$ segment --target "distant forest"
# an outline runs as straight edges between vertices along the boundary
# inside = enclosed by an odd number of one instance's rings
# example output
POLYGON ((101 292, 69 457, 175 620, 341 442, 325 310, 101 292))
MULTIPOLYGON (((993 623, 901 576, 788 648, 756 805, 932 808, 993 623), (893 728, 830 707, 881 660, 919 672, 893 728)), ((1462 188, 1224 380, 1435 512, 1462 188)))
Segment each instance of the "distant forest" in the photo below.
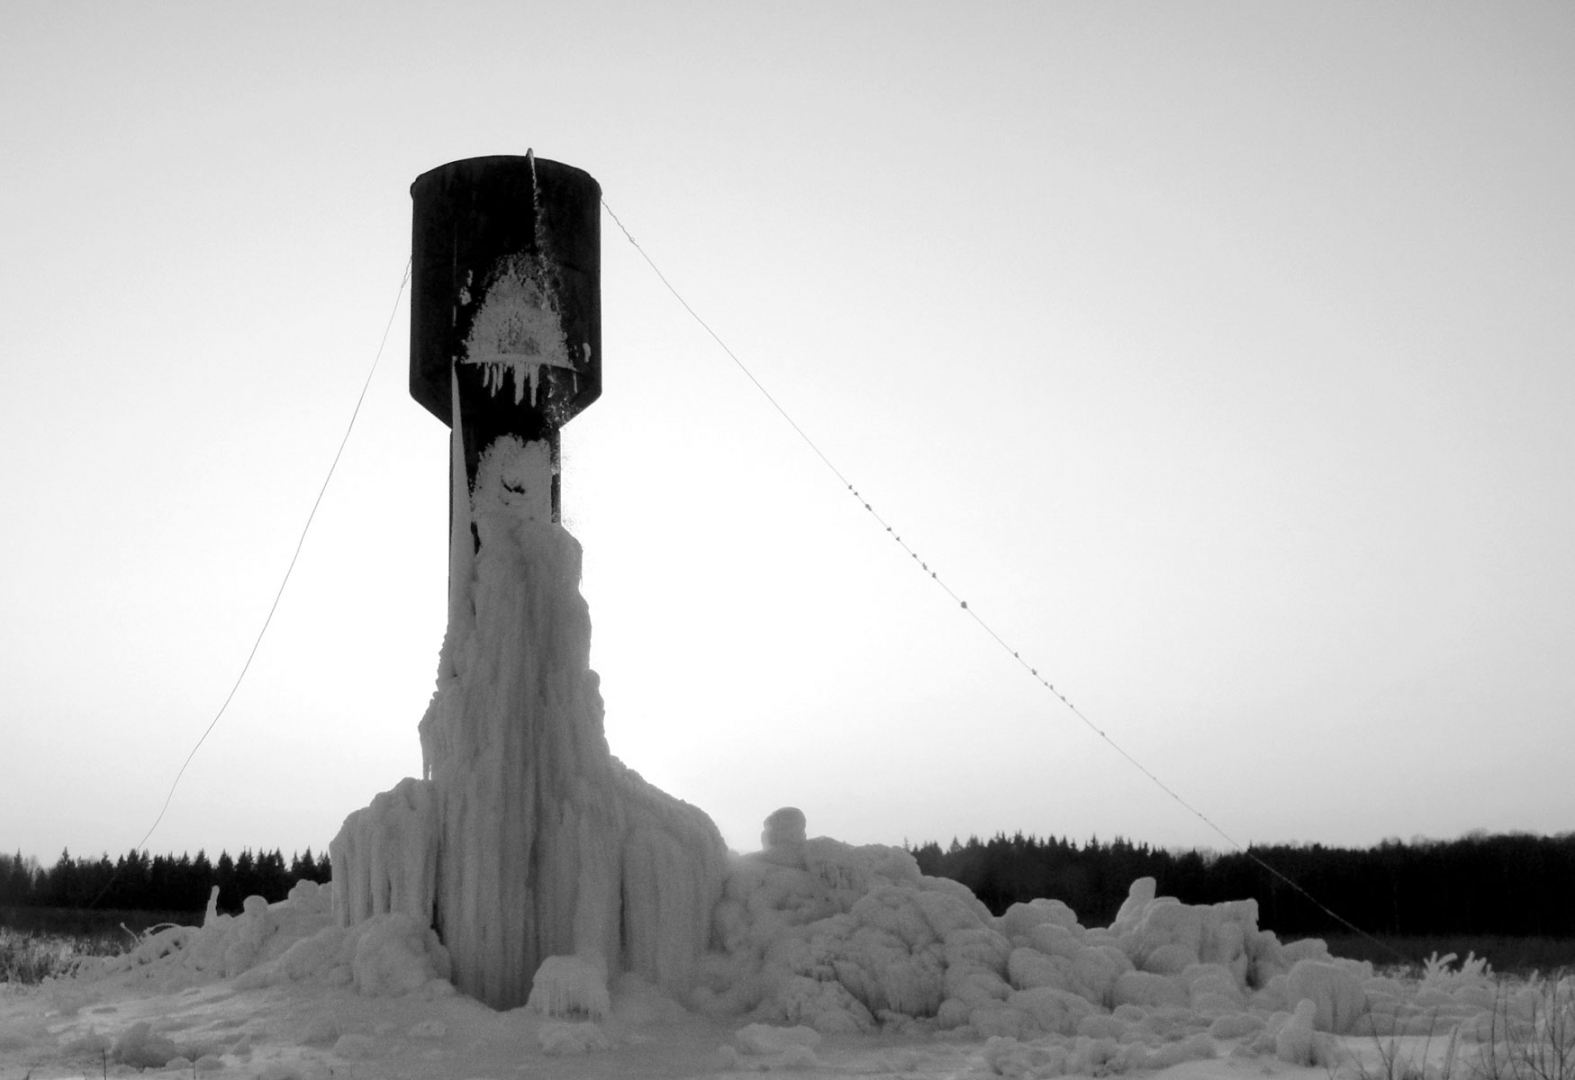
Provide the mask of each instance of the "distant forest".
POLYGON ((1119 839, 1078 845, 1066 839, 1026 837, 1020 834, 952 843, 946 850, 932 841, 911 849, 924 873, 962 882, 998 915, 1015 902, 1050 896, 1068 903, 1085 926, 1109 925, 1135 877, 1154 876, 1159 892, 1198 905, 1253 897, 1259 904, 1259 925, 1285 937, 1345 932, 1346 928, 1253 859, 1267 863, 1330 909, 1368 933, 1396 935, 1499 935, 1513 937, 1575 938, 1575 833, 1552 837, 1474 834, 1452 841, 1387 841, 1367 850, 1308 845, 1253 846, 1244 853, 1173 852, 1119 839))
POLYGON ((192 912, 206 909, 212 886, 219 886, 218 906, 221 912, 238 913, 247 895, 260 895, 271 903, 284 899, 297 880, 329 881, 331 868, 328 858, 317 859, 309 848, 286 862, 280 851, 253 853, 249 848, 233 859, 226 851, 213 863, 202 850, 195 856, 152 855, 136 850, 112 862, 106 854, 97 859, 73 858, 67 851, 47 870, 31 857, 0 855, 0 907, 34 907, 192 912))
MULTIPOLYGON (((1108 925, 1136 877, 1154 876, 1159 892, 1195 905, 1251 898, 1259 904, 1259 925, 1286 937, 1342 933, 1346 928, 1252 858, 1269 864, 1329 908, 1368 933, 1392 935, 1488 935, 1575 939, 1575 833, 1552 837, 1474 834, 1452 841, 1388 841, 1367 850, 1303 845, 1254 846, 1244 853, 1173 852, 1117 838, 1105 843, 1019 835, 941 845, 931 842, 910 849, 924 873, 954 879, 968 886, 996 914, 1016 902, 1051 896, 1071 906, 1085 926, 1108 925)), ((298 880, 329 881, 331 866, 309 850, 286 861, 280 851, 218 856, 155 856, 139 851, 119 858, 78 859, 66 852, 48 869, 29 857, 0 855, 0 907, 91 908, 195 913, 205 909, 211 886, 218 885, 220 911, 237 912, 249 894, 280 901, 298 880)))

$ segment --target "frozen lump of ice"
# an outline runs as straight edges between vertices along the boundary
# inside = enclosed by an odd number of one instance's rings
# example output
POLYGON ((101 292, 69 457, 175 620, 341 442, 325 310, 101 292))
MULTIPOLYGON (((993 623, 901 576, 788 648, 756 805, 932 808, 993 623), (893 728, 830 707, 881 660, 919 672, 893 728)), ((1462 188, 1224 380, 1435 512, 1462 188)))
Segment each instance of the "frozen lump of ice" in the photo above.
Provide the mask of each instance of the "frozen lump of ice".
POLYGON ((1311 1002, 1314 1010, 1312 1024, 1315 1030, 1337 1034, 1349 1032, 1367 1008, 1367 998, 1362 985, 1363 978, 1371 975, 1371 969, 1354 961, 1338 961, 1324 962, 1303 959, 1297 962, 1287 974, 1286 988, 1289 1001, 1294 1003, 1311 1002))
POLYGON ((433 980, 447 979, 452 971, 448 955, 433 931, 406 913, 396 912, 374 917, 361 925, 359 939, 355 944, 351 968, 355 986, 363 994, 369 996, 396 996, 420 989, 433 980))
POLYGON ((546 1016, 560 1018, 587 1018, 593 1021, 605 1020, 610 1011, 606 964, 598 959, 589 959, 577 956, 551 956, 544 960, 535 973, 527 1005, 530 1010, 546 1016))
POLYGON ((1297 1005, 1291 1017, 1285 1021, 1275 1038, 1276 1057, 1287 1064, 1304 1067, 1331 1064, 1329 1047, 1315 1030, 1314 1022, 1317 1007, 1312 999, 1304 998, 1297 1005))
POLYGON ((806 838, 806 818, 802 811, 794 807, 785 807, 775 811, 766 818, 761 836, 762 856, 768 861, 782 865, 803 866, 803 848, 806 838))

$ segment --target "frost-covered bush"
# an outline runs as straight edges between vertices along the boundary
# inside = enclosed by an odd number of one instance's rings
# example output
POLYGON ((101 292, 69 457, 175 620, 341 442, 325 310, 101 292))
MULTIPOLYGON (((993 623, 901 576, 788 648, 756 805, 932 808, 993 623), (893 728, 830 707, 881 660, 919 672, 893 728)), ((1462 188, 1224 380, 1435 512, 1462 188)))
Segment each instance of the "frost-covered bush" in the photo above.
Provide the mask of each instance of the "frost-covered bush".
POLYGON ((1486 1029, 1473 1068, 1477 1080, 1575 1080, 1575 977, 1555 979, 1533 978, 1530 984, 1513 994, 1504 983, 1486 1020, 1486 1029))
POLYGON ((1449 966, 1457 960, 1457 954, 1451 952, 1440 956, 1435 950, 1423 963, 1421 979, 1423 987, 1448 990, 1464 985, 1475 985, 1492 978, 1492 970, 1486 958, 1479 958, 1471 951, 1464 960, 1459 961, 1459 967, 1453 969, 1449 966))
POLYGON ((99 938, 28 933, 0 927, 0 982, 28 985, 38 984, 46 979, 66 977, 98 958, 117 955, 125 950, 122 945, 99 938))

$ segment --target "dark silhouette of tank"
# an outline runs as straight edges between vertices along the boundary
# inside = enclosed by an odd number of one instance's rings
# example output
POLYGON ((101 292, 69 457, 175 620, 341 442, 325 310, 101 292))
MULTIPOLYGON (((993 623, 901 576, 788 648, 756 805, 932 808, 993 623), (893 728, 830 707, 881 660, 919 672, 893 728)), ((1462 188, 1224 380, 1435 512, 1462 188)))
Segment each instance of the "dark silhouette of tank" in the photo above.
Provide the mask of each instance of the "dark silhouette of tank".
POLYGON ((511 434, 526 443, 544 440, 550 449, 552 518, 560 518, 559 428, 601 394, 599 259, 600 186, 586 171, 527 155, 491 156, 454 161, 422 174, 412 183, 413 217, 410 387, 414 399, 453 428, 457 402, 467 481, 473 488, 480 456, 499 438, 511 434))

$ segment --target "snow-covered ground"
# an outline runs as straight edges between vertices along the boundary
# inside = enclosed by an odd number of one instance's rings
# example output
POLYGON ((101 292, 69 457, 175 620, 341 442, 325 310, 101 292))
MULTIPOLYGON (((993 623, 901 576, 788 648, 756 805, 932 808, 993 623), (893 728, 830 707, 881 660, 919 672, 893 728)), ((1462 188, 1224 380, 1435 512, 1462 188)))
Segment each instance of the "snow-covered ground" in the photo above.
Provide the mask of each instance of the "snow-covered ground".
POLYGON ((1381 1048, 1394 1042, 1400 1059, 1467 1076, 1497 1015, 1531 1019, 1542 997, 1535 987, 1506 992, 1477 963, 1404 981, 1375 975, 1367 965, 1330 958, 1319 941, 1284 943, 1257 927, 1253 901, 1194 908, 1153 894, 1152 879, 1140 879, 1111 927, 1086 929, 1063 903, 1040 900, 995 917, 957 883, 924 877, 902 849, 791 839, 733 861, 699 986, 681 1002, 634 976, 614 977, 607 998, 579 959, 544 965, 529 1006, 498 1012, 456 992, 447 978, 448 956, 431 931, 397 912, 342 928, 333 918, 328 889, 302 882, 287 900, 270 906, 253 897, 242 916, 209 915, 203 927, 168 928, 146 937, 139 949, 70 978, 0 991, 0 1080, 148 1074, 259 1078, 691 1077, 781 1071, 820 1077, 1024 1077, 1162 1072, 1175 1077, 1277 1076, 1384 1075, 1381 1048))

